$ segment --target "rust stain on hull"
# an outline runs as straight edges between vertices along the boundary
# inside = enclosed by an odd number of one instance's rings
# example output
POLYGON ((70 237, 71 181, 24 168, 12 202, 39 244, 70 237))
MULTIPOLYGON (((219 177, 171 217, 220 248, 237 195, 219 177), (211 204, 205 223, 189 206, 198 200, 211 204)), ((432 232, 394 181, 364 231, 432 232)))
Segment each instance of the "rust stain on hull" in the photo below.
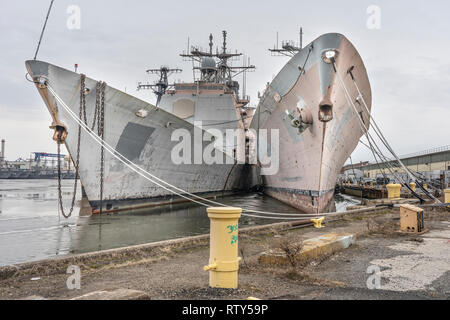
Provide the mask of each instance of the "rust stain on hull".
MULTIPOLYGON (((260 129, 279 129, 280 141, 280 170, 276 175, 264 177, 265 193, 305 212, 314 213, 327 211, 332 206, 335 183, 340 170, 357 145, 363 133, 360 128, 358 116, 346 99, 345 94, 338 81, 333 65, 324 61, 323 53, 328 50, 334 50, 339 53, 336 59, 337 70, 343 78, 352 99, 356 99, 357 92, 347 71, 351 68, 370 111, 371 103, 371 91, 367 73, 362 60, 355 48, 342 34, 325 34, 314 41, 310 57, 306 60, 310 44, 292 58, 274 79, 267 89, 257 107, 269 112, 260 112, 260 129), (312 124, 302 134, 293 129, 286 113, 295 113, 299 108, 308 110, 313 117, 312 124), (297 66, 303 65, 307 61, 302 76, 297 66), (308 192, 315 196, 308 196, 308 192)), ((363 111, 363 121, 369 125, 369 115, 363 111)), ((250 127, 257 129, 259 124, 254 118, 250 127)))

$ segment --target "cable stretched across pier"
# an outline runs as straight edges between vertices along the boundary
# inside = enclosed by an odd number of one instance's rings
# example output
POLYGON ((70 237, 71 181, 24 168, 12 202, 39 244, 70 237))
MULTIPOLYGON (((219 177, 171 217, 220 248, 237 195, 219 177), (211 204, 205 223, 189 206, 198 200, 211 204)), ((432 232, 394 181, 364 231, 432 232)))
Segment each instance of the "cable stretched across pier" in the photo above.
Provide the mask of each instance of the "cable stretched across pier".
MULTIPOLYGON (((47 87, 50 92, 60 104, 63 108, 86 133, 98 144, 114 157, 122 163, 128 168, 147 180, 168 191, 178 196, 187 200, 206 207, 210 207, 211 205, 220 206, 228 206, 228 205, 215 201, 204 198, 177 187, 155 176, 129 160, 107 143, 105 140, 100 137, 72 111, 46 80, 45 82, 47 87)), ((336 212, 332 213, 301 214, 289 213, 273 212, 253 210, 247 208, 243 208, 243 214, 250 217, 280 220, 295 220, 308 219, 324 216, 331 216, 341 214, 336 212)))
MULTIPOLYGON (((391 153, 409 176, 410 176, 411 180, 415 181, 417 184, 429 198, 439 203, 441 202, 430 193, 426 190, 420 182, 417 176, 413 175, 410 171, 402 162, 397 155, 393 150, 382 133, 369 111, 368 107, 362 94, 352 74, 351 70, 347 71, 350 75, 358 93, 358 97, 362 100, 365 110, 368 114, 369 118, 373 121, 375 127, 374 131, 385 146, 391 153)), ((348 103, 351 105, 359 120, 359 124, 369 143, 373 149, 372 142, 378 151, 377 153, 381 159, 382 157, 386 158, 383 154, 373 138, 369 132, 369 129, 362 120, 358 113, 357 109, 343 80, 341 75, 338 71, 335 61, 333 57, 332 61, 334 69, 338 79, 339 83, 343 90, 348 103)), ((398 180, 402 182, 404 186, 410 190, 414 196, 418 198, 421 202, 425 201, 414 191, 410 187, 407 182, 406 182, 388 167, 388 169, 398 180)))
MULTIPOLYGON (((61 105, 63 108, 86 133, 98 144, 115 158, 122 163, 128 168, 147 180, 169 192, 187 200, 203 206, 210 207, 211 205, 218 206, 228 206, 225 204, 205 198, 189 192, 167 182, 155 176, 129 160, 111 146, 101 137, 94 132, 89 126, 68 107, 61 97, 60 98, 45 77, 38 82, 43 82, 50 92, 61 105)), ((340 213, 329 213, 301 214, 252 210, 247 208, 243 208, 243 214, 251 217, 268 219, 285 220, 292 220, 316 218, 322 216, 332 216, 340 213)), ((362 120, 358 117, 361 128, 372 146, 371 140, 378 151, 376 152, 381 160, 384 156, 379 148, 376 144, 362 120)), ((345 93, 346 98, 357 114, 356 107, 353 102, 340 74, 337 70, 334 60, 333 64, 340 83, 345 93)), ((357 85, 352 76, 355 85, 367 111, 370 117, 372 117, 357 85)), ((393 153, 392 149, 388 144, 385 138, 376 130, 377 134, 390 151, 393 153)), ((439 201, 427 192, 425 193, 434 200, 439 201)), ((423 201, 417 194, 416 196, 423 201)), ((413 178, 412 174, 407 171, 413 178)))

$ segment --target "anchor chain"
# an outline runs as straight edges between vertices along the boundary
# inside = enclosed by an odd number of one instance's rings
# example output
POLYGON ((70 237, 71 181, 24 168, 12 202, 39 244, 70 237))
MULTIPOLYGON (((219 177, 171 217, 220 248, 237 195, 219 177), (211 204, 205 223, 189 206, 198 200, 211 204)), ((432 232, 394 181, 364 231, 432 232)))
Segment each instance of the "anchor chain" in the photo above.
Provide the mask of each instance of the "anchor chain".
MULTIPOLYGON (((64 218, 69 218, 73 211, 76 197, 77 189, 77 184, 79 177, 79 171, 78 173, 80 154, 81 130, 81 126, 79 123, 78 130, 77 144, 76 163, 74 164, 75 168, 75 178, 73 194, 70 209, 68 214, 66 214, 63 207, 62 198, 61 175, 60 146, 62 142, 62 137, 64 130, 63 126, 56 129, 58 131, 57 138, 57 144, 58 166, 58 188, 59 204, 61 212, 64 218)), ((81 120, 83 109, 85 113, 85 103, 86 103, 84 94, 85 90, 85 75, 81 73, 80 84, 80 96, 79 117, 81 120)))
MULTIPOLYGON (((97 89, 100 87, 100 90, 97 90, 97 98, 101 99, 100 100, 100 105, 96 104, 96 112, 98 112, 98 122, 97 127, 98 131, 98 135, 101 139, 102 143, 101 147, 100 166, 100 198, 99 207, 100 205, 99 213, 102 214, 103 208, 103 200, 104 178, 104 147, 103 143, 104 139, 104 119, 105 119, 104 115, 105 107, 104 109, 105 103, 105 94, 106 82, 98 82, 97 85, 97 89)), ((95 115, 94 120, 95 122, 95 115)))
MULTIPOLYGON (((57 143, 58 165, 58 184, 59 206, 62 214, 65 218, 69 218, 73 212, 77 190, 77 184, 79 177, 79 166, 81 137, 81 124, 79 124, 78 129, 77 146, 75 168, 75 176, 74 189, 70 209, 68 214, 66 214, 63 208, 62 197, 61 175, 60 152, 60 146, 63 141, 62 137, 65 129, 62 127, 57 127, 57 143)), ((96 98, 94 114, 91 130, 94 130, 97 123, 97 131, 98 135, 103 141, 104 137, 104 117, 105 95, 106 82, 98 81, 96 88, 96 98)), ((85 75, 81 73, 80 80, 80 94, 79 115, 79 119, 83 119, 85 124, 87 125, 86 99, 85 75)), ((103 192, 104 186, 104 148, 103 144, 101 148, 100 163, 100 213, 102 213, 103 192)))

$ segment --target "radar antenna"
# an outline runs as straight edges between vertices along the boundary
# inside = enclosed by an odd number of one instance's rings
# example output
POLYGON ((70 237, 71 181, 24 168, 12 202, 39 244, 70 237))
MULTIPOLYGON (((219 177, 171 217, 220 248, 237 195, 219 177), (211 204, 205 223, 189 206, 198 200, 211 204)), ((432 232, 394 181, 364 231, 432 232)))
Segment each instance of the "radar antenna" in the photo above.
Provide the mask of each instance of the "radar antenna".
POLYGON ((237 75, 255 70, 255 66, 253 65, 231 66, 230 61, 238 61, 243 54, 238 52, 232 53, 227 50, 227 32, 222 30, 223 42, 221 50, 216 49, 216 53, 213 53, 213 37, 211 33, 209 36, 209 51, 192 46, 189 52, 183 52, 180 56, 187 60, 191 60, 193 62, 194 76, 194 81, 198 81, 195 78, 195 71, 200 71, 200 77, 199 81, 203 82, 224 84, 231 90, 235 91, 236 95, 239 96, 238 91, 239 87, 238 82, 233 80, 237 75))
POLYGON ((137 90, 146 89, 151 89, 156 94, 157 98, 156 106, 158 106, 161 98, 165 93, 168 88, 174 86, 174 84, 169 84, 168 79, 169 76, 174 73, 179 73, 183 70, 176 68, 172 69, 166 66, 163 66, 158 69, 150 69, 145 71, 149 74, 160 74, 160 79, 153 84, 144 84, 138 83, 137 90))
POLYGON ((223 48, 223 53, 226 53, 226 39, 227 33, 224 29, 224 31, 222 31, 223 35, 223 45, 222 50, 223 48))
POLYGON ((270 52, 275 56, 280 56, 282 55, 291 57, 301 50, 302 50, 303 36, 303 32, 302 28, 300 28, 299 35, 299 42, 298 44, 291 40, 285 40, 281 42, 281 48, 278 47, 279 42, 278 39, 278 31, 277 34, 276 44, 273 49, 269 49, 270 52))
MULTIPOLYGON (((213 51, 213 35, 209 34, 209 48, 204 49, 194 46, 190 46, 190 41, 188 37, 188 50, 180 55, 184 61, 191 61, 193 66, 194 84, 198 88, 204 85, 215 90, 223 90, 227 93, 235 93, 236 98, 240 107, 246 106, 249 102, 249 97, 245 95, 246 83, 246 73, 254 71, 255 66, 250 64, 250 59, 237 52, 230 52, 227 48, 227 32, 222 30, 223 42, 221 50, 217 47, 213 51), (239 94, 239 83, 236 79, 237 75, 242 75, 244 88, 242 98, 239 94), (242 57, 244 61, 243 65, 236 66, 232 66, 231 61, 239 61, 242 57), (200 75, 198 79, 196 75, 200 75)), ((180 83, 169 84, 168 79, 169 75, 173 73, 178 73, 182 71, 181 69, 171 69, 166 66, 156 69, 150 69, 145 72, 160 75, 159 81, 157 81, 153 84, 146 84, 138 83, 137 90, 146 89, 151 89, 157 97, 157 101, 156 105, 158 106, 164 94, 172 92, 172 88, 176 91, 178 87, 184 86, 180 83)))
POLYGON ((211 33, 209 37, 210 43, 209 41, 210 52, 211 57, 212 55, 213 41, 212 42, 213 38, 213 36, 211 33))

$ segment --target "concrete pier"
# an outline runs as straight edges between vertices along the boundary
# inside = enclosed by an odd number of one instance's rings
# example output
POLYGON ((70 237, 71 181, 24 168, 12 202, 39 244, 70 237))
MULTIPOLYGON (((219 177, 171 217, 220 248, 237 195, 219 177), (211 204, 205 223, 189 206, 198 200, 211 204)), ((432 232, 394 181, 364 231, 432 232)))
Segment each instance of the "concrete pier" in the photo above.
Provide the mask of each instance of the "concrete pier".
MULTIPOLYGON (((419 275, 421 287, 403 282, 401 289, 371 290, 367 288, 367 269, 375 258, 380 261, 404 256, 406 250, 423 250, 424 254, 431 256, 426 262, 441 265, 443 260, 450 259, 448 249, 437 256, 428 251, 450 238, 450 213, 445 209, 425 212, 425 225, 431 232, 423 235, 400 235, 396 232, 399 228, 399 210, 382 208, 356 211, 325 222, 325 228, 317 229, 305 223, 280 223, 249 228, 240 230, 239 239, 239 254, 242 258, 239 271, 239 286, 236 290, 229 289, 209 288, 207 275, 201 268, 209 256, 209 236, 205 235, 66 257, 0 268, 0 299, 20 299, 32 296, 44 299, 107 299, 124 293, 124 300, 129 294, 153 299, 245 299, 249 296, 264 299, 298 299, 335 298, 339 299, 418 298, 429 297, 445 299, 448 295, 449 274, 440 268, 432 274, 424 273, 419 275), (351 239, 356 239, 352 245, 337 251, 323 250, 324 254, 318 254, 306 261, 287 265, 268 266, 260 263, 259 258, 264 251, 281 249, 284 243, 312 242, 316 239, 327 237, 330 233, 351 235, 351 239), (66 269, 72 265, 79 266, 81 275, 80 289, 69 290, 66 283, 69 276, 66 269), (402 250, 395 254, 385 248, 401 244, 402 250)), ((409 270, 403 269, 394 273, 385 272, 389 283, 411 276, 409 270)))

